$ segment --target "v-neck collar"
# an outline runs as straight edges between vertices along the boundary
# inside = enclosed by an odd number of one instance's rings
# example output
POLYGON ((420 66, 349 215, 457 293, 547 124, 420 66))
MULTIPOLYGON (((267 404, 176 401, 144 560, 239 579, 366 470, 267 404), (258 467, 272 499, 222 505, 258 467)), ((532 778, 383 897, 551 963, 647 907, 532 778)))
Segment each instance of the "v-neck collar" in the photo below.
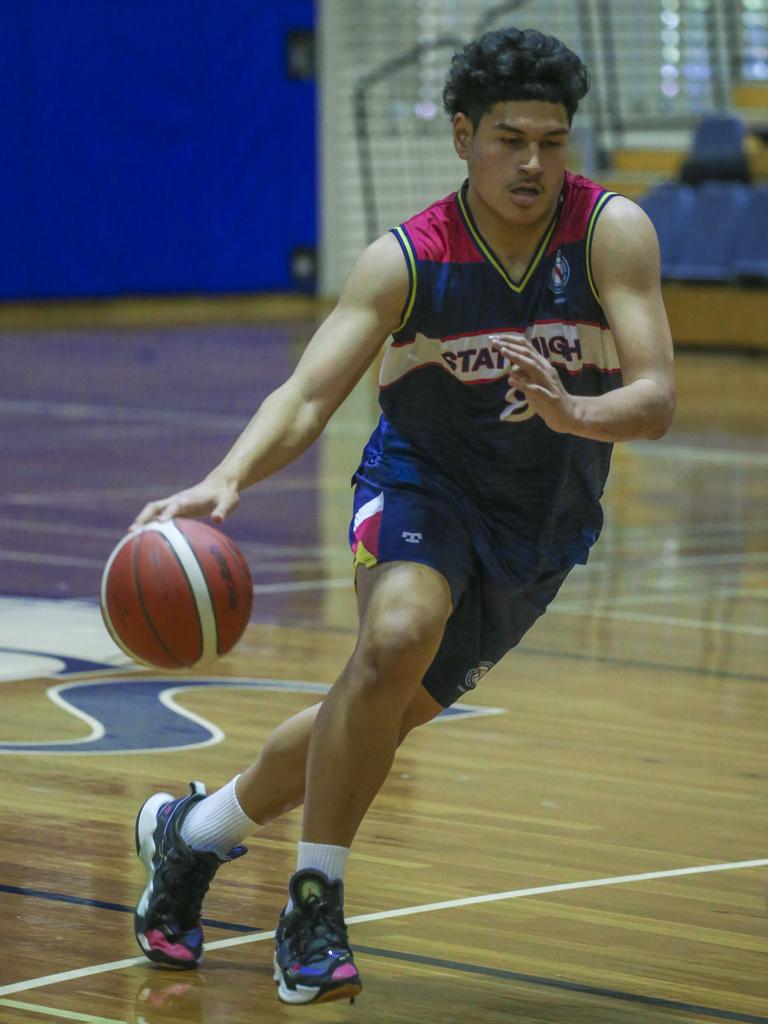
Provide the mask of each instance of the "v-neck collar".
POLYGON ((460 215, 473 242, 484 257, 502 277, 511 290, 518 294, 522 292, 530 280, 541 260, 551 239, 563 204, 565 189, 562 189, 551 220, 534 252, 524 274, 515 282, 508 273, 500 260, 477 228, 466 200, 466 194, 469 182, 467 178, 456 194, 456 200, 460 215))

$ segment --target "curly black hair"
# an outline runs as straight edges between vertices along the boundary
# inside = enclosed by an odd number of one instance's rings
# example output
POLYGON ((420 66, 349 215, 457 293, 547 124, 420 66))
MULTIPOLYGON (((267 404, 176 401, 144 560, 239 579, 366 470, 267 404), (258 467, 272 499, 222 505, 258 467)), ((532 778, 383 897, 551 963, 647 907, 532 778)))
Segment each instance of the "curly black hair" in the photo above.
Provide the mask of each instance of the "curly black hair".
POLYGON ((586 95, 589 85, 587 69, 579 57, 556 38, 533 29, 508 28, 488 32, 469 43, 453 57, 443 93, 444 107, 451 117, 461 110, 476 127, 484 113, 497 102, 509 100, 534 100, 564 104, 570 123, 581 99, 586 95))

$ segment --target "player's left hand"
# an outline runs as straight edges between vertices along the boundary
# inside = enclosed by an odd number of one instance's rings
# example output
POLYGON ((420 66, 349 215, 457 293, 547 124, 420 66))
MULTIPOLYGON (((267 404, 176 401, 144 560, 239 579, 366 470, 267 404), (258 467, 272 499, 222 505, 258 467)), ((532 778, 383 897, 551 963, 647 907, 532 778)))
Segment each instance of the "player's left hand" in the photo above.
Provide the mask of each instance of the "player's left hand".
POLYGON ((515 402, 514 391, 522 391, 534 412, 539 415, 552 430, 562 433, 573 432, 577 422, 577 399, 566 391, 555 368, 539 353, 525 336, 515 334, 493 335, 491 339, 494 348, 510 362, 508 381, 510 388, 505 397, 509 403, 515 402))

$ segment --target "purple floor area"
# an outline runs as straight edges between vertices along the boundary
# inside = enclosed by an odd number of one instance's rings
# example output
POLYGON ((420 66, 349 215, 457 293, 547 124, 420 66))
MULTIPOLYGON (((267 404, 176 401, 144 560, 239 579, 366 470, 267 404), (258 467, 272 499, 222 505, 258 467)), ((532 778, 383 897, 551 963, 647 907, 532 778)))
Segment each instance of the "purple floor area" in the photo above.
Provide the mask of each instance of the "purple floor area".
MULTIPOLYGON (((105 559, 144 503, 196 482, 220 459, 263 398, 288 376, 313 329, 310 322, 276 324, 0 333, 0 594, 58 597, 96 597, 105 559)), ((284 546, 309 550, 317 538, 316 453, 311 450, 273 479, 275 484, 249 499, 248 515, 237 513, 224 529, 248 551, 284 546)))

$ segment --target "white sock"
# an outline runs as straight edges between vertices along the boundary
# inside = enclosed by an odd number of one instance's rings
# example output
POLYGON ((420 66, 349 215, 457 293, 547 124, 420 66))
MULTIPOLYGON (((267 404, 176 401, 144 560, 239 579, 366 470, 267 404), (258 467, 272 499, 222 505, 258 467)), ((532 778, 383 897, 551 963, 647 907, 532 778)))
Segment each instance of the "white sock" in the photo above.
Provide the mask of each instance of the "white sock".
POLYGON ((218 857, 225 858, 231 850, 254 832, 259 826, 246 815, 239 803, 235 791, 238 775, 219 790, 194 805, 187 814, 181 826, 181 835, 185 842, 195 850, 215 853, 218 857))
POLYGON ((323 872, 331 881, 344 878, 347 861, 350 853, 350 848, 332 845, 317 844, 300 841, 298 845, 297 864, 296 870, 313 869, 323 872))
MULTIPOLYGON (((323 872, 330 881, 338 879, 343 880, 347 862, 350 852, 350 848, 332 845, 317 844, 300 841, 298 845, 297 863, 296 872, 310 868, 323 872)), ((293 909, 293 902, 289 895, 288 904, 286 908, 287 913, 293 909)))

